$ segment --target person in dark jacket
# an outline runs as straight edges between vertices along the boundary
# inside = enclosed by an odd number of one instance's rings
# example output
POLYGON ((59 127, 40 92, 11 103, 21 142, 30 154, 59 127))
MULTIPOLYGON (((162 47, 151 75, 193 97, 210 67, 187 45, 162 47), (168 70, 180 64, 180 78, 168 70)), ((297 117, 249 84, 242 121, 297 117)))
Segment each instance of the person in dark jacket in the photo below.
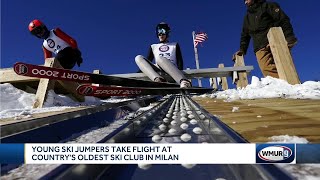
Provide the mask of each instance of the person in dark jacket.
POLYGON ((156 27, 156 34, 159 40, 159 43, 153 44, 150 46, 149 51, 147 58, 146 58, 141 55, 135 56, 135 61, 141 71, 149 77, 152 81, 159 82, 166 82, 167 80, 161 75, 163 71, 164 72, 171 76, 173 80, 179 84, 181 88, 187 88, 192 87, 191 83, 184 75, 181 70, 183 70, 183 62, 182 55, 179 44, 175 42, 169 42, 169 38, 170 28, 168 24, 161 22, 156 27), (155 59, 155 64, 152 63, 153 59, 155 59))
POLYGON ((240 48, 233 56, 233 60, 235 59, 235 55, 241 56, 246 54, 251 38, 253 39, 253 43, 254 51, 256 55, 258 62, 260 68, 264 76, 264 77, 269 76, 279 78, 277 70, 272 53, 271 52, 267 36, 268 31, 272 27, 281 27, 282 29, 290 49, 298 42, 296 38, 289 18, 276 2, 266 2, 266 0, 244 0, 247 7, 247 14, 245 15, 242 30, 240 44, 240 48))

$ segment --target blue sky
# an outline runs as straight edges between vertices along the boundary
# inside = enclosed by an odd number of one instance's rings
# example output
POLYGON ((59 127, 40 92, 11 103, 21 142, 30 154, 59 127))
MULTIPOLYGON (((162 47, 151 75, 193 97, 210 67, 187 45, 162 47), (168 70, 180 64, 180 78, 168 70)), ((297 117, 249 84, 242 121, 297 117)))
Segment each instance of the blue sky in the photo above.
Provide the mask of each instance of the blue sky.
MULTIPOLYGON (((217 67, 219 63, 223 63, 227 66, 233 66, 231 59, 233 53, 238 50, 243 18, 246 8, 242 0, 223 1, 203 0, 186 1, 182 0, 164 0, 160 1, 142 0, 110 0, 106 1, 100 0, 58 0, 45 2, 41 0, 1 0, 1 68, 8 68, 18 61, 36 64, 44 64, 43 53, 41 47, 42 41, 32 36, 28 30, 28 24, 32 19, 41 19, 49 29, 59 27, 65 32, 76 39, 83 55, 84 62, 80 68, 74 68, 83 71, 92 71, 97 68, 107 74, 137 72, 137 68, 133 58, 139 54, 146 55, 149 45, 158 41, 155 34, 155 27, 157 23, 164 21, 170 24, 172 30, 170 41, 174 41, 180 44, 183 55, 185 67, 195 68, 194 54, 192 40, 192 31, 204 31, 209 35, 209 39, 198 50, 201 68, 217 67)), ((316 0, 298 1, 278 0, 278 2, 291 19, 298 42, 292 53, 297 70, 302 82, 320 79, 320 45, 320 21, 316 18, 320 18, 320 13, 318 9, 320 2, 316 0)), ((245 57, 245 65, 253 65, 255 69, 251 74, 262 78, 251 44, 245 57)), ((209 82, 205 81, 205 87, 209 82)))

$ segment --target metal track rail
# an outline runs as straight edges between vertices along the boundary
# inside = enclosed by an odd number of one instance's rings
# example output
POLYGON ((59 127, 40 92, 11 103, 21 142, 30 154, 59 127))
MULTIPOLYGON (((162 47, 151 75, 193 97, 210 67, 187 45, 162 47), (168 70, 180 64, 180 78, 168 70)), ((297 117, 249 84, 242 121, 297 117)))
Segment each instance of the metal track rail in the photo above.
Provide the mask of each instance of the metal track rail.
MULTIPOLYGON (((0 139, 1 143, 52 143, 65 142, 71 138, 75 138, 85 132, 103 127, 112 122, 126 115, 131 112, 135 112, 140 108, 148 105, 159 100, 160 96, 152 96, 135 99, 135 100, 109 104, 104 104, 97 107, 93 107, 80 110, 50 116, 41 118, 37 118, 19 122, 3 125, 1 127, 1 137, 0 139)), ((17 168, 20 164, 1 164, 1 173, 2 175, 13 169, 17 168)))
POLYGON ((1 137, 0 139, 2 143, 52 143, 59 142, 67 138, 73 134, 78 133, 85 130, 96 127, 101 127, 110 122, 120 118, 128 113, 136 110, 158 100, 160 98, 156 96, 151 96, 153 97, 142 98, 134 100, 116 103, 109 104, 105 104, 95 107, 86 108, 81 110, 57 114, 40 118, 35 118, 24 121, 1 125, 1 137))
MULTIPOLYGON (((120 128, 113 133, 105 137, 100 143, 184 143, 186 140, 180 137, 183 135, 189 135, 188 143, 246 143, 247 141, 238 134, 215 117, 210 114, 187 96, 176 95, 171 97, 160 103, 152 109, 142 114, 120 128)), ((234 179, 238 180, 247 179, 293 179, 290 175, 273 165, 149 165, 147 169, 136 165, 62 165, 49 173, 43 176, 42 179, 130 179, 136 180, 147 179, 164 179, 168 180, 173 179, 195 180, 208 179, 234 179)))

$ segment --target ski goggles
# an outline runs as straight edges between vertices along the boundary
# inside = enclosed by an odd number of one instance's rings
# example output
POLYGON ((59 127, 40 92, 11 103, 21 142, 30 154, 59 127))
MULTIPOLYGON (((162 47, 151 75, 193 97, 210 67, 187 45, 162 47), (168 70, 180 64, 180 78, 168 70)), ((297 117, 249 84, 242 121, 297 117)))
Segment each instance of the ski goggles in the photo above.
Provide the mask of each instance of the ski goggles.
POLYGON ((166 35, 167 33, 167 31, 165 29, 161 28, 162 29, 158 29, 157 32, 158 36, 162 35, 166 35))

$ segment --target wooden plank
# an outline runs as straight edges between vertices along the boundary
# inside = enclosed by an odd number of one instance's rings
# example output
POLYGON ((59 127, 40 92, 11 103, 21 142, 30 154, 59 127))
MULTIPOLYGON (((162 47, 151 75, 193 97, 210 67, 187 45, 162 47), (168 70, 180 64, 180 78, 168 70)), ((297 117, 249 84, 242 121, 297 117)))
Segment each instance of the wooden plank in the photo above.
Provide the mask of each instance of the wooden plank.
POLYGON ((300 84, 300 81, 295 67, 292 58, 291 53, 287 45, 287 43, 281 27, 274 27, 269 30, 269 31, 267 35, 272 53, 274 58, 277 69, 278 70, 279 78, 285 80, 290 84, 294 85, 295 84, 300 84))
POLYGON ((200 105, 212 114, 217 116, 221 120, 233 129, 235 130, 251 143, 257 143, 273 141, 269 137, 283 135, 296 136, 305 138, 312 143, 320 143, 320 100, 315 100, 285 99, 281 98, 271 99, 243 100, 238 100, 225 102, 223 99, 201 98, 194 98, 200 105), (239 111, 232 112, 233 107, 239 107, 239 111))
POLYGON ((17 75, 14 71, 13 68, 6 68, 4 69, 0 69, 0 83, 13 83, 24 82, 37 81, 41 80, 39 78, 29 77, 17 75))
MULTIPOLYGON (((228 88, 227 78, 225 77, 223 77, 221 78, 222 82, 222 88, 223 90, 227 90, 228 88)), ((218 68, 219 67, 220 68, 224 68, 224 64, 223 63, 219 64, 218 68)), ((233 73, 233 72, 234 71, 230 72, 233 73)))
MULTIPOLYGON (((46 79, 43 78, 42 80, 41 78, 38 87, 38 89, 36 94, 36 98, 34 103, 33 108, 42 108, 46 99, 48 91, 52 89, 54 89, 55 83, 58 82, 70 95, 69 97, 74 100, 81 102, 85 101, 85 97, 77 93, 76 89, 80 83, 68 81, 64 81, 58 80, 59 81, 46 79)), ((49 58, 45 60, 45 62, 44 66, 50 67, 61 68, 63 68, 62 67, 59 62, 54 60, 54 58, 49 58)))
MULTIPOLYGON (((42 108, 46 99, 48 91, 54 88, 55 82, 57 81, 43 78, 41 78, 39 83, 36 95, 34 105, 33 103, 33 108, 42 108)), ((57 67, 57 61, 54 61, 54 58, 49 58, 45 60, 45 62, 44 66, 51 67, 57 67)))
MULTIPOLYGON (((248 85, 247 72, 238 72, 238 80, 236 81, 237 87, 238 88, 243 88, 247 86, 248 85)), ((233 65, 237 67, 241 66, 245 66, 244 59, 244 58, 245 57, 236 55, 235 64, 233 65)))

